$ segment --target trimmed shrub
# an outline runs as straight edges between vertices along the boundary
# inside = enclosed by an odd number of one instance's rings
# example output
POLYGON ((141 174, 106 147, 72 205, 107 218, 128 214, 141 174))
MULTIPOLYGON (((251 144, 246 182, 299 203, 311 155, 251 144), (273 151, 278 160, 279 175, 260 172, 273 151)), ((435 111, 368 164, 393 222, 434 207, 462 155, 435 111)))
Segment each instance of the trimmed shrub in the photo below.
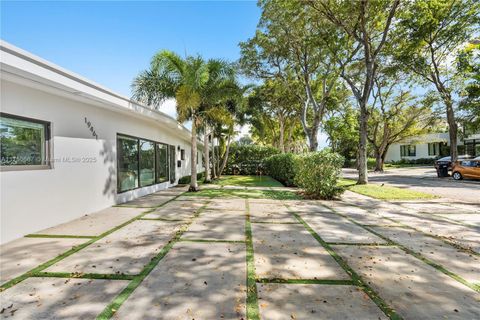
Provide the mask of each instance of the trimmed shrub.
POLYGON ((296 185, 304 189, 307 196, 314 198, 327 199, 331 199, 342 193, 343 189, 337 185, 342 166, 344 163, 344 158, 340 155, 327 150, 309 153, 302 155, 300 155, 295 158, 295 164, 294 168, 295 174, 295 181, 296 185))
POLYGON ((296 155, 292 153, 284 153, 270 156, 264 160, 264 167, 268 175, 275 179, 279 181, 286 186, 295 186, 294 179, 295 178, 294 163, 296 155))
POLYGON ((273 147, 269 147, 254 145, 244 145, 232 144, 230 148, 230 152, 224 174, 253 175, 264 173, 263 160, 271 155, 278 154, 279 150, 273 147))
MULTIPOLYGON (((185 176, 179 179, 178 184, 189 184, 191 181, 191 175, 187 175, 189 176, 185 176)), ((197 181, 199 181, 204 178, 204 172, 200 172, 202 173, 197 173, 197 181)))

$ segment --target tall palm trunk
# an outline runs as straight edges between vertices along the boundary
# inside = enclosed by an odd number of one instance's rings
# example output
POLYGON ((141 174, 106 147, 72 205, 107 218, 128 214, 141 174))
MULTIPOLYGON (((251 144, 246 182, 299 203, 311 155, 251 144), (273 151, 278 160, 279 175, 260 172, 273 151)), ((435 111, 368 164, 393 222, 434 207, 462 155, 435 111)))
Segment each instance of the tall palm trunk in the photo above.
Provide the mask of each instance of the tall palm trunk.
POLYGON ((194 116, 192 120, 191 139, 191 156, 190 160, 191 170, 191 180, 190 184, 189 191, 194 191, 192 192, 198 191, 197 176, 197 167, 196 163, 197 149, 197 132, 196 134, 197 128, 197 120, 195 116, 194 116))
POLYGON ((217 175, 216 174, 216 168, 215 164, 216 160, 215 153, 214 136, 215 137, 213 133, 212 134, 211 142, 212 152, 212 179, 216 179, 217 175))
POLYGON ((211 182, 210 169, 210 165, 209 146, 209 139, 208 126, 206 126, 204 136, 204 155, 205 159, 204 160, 205 174, 205 178, 204 182, 206 183, 210 183, 211 182))
POLYGON ((223 159, 222 164, 220 168, 218 173, 220 178, 226 166, 228 160, 230 147, 231 141, 231 135, 229 134, 228 136, 226 149, 225 154, 223 159))

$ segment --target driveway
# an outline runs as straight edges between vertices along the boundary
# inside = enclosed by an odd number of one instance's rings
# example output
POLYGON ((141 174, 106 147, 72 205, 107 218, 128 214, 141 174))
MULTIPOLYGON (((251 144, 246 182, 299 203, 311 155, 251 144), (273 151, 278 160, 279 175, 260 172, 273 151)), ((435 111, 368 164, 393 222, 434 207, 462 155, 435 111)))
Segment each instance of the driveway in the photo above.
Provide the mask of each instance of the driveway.
POLYGON ((147 196, 8 243, 1 247, 1 269, 0 318, 20 319, 208 319, 476 319, 480 313, 480 214, 476 206, 437 201, 387 203, 347 192, 341 201, 286 200, 223 198, 205 198, 182 195, 183 190, 175 189, 147 196))
MULTIPOLYGON (((435 169, 431 167, 413 167, 411 168, 388 169, 381 173, 369 172, 369 181, 373 183, 385 184, 398 187, 406 188, 431 194, 436 195, 443 198, 447 198, 452 200, 480 204, 480 180, 466 180, 454 181, 451 177, 443 178, 438 178, 435 169)), ((357 179, 358 174, 356 169, 343 169, 342 172, 345 178, 357 179)))

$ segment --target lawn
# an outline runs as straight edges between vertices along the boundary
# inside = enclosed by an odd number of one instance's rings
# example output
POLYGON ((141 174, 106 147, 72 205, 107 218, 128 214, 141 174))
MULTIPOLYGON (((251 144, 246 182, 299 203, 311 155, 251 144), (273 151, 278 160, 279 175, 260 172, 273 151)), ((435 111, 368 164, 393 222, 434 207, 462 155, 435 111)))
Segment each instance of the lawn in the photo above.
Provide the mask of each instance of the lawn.
POLYGON ((188 192, 183 195, 186 196, 200 197, 217 198, 237 198, 260 199, 287 200, 298 200, 302 199, 300 196, 293 192, 288 191, 266 190, 258 190, 236 189, 212 188, 210 189, 203 189, 197 192, 188 192))
POLYGON ((220 179, 213 182, 215 184, 223 186, 230 185, 236 186, 253 187, 282 187, 282 184, 276 180, 268 176, 251 176, 231 175, 226 176, 222 176, 220 179))
POLYGON ((357 185, 354 180, 346 179, 340 179, 338 185, 343 187, 348 190, 367 196, 378 199, 385 200, 407 200, 430 199, 438 198, 433 195, 425 193, 402 188, 380 185, 371 183, 366 185, 357 185))

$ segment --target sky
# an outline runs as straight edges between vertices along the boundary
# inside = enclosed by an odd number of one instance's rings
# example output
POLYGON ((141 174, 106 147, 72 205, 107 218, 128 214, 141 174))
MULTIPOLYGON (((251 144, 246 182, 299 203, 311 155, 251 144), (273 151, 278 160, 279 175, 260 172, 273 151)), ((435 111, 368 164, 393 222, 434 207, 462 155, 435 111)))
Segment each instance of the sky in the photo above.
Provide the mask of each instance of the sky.
MULTIPOLYGON (((0 34, 2 39, 8 42, 89 79, 127 97, 131 96, 130 85, 134 77, 141 71, 147 68, 151 58, 158 50, 165 49, 171 50, 183 55, 201 54, 205 58, 221 58, 233 61, 238 60, 240 52, 238 43, 253 36, 261 13, 255 1, 174 1, 170 2, 164 1, 41 1, 5 1, 1 0, 0 34)), ((168 103, 162 111, 175 116, 174 103, 168 103)), ((249 128, 243 128, 241 133, 246 133, 249 128)))

